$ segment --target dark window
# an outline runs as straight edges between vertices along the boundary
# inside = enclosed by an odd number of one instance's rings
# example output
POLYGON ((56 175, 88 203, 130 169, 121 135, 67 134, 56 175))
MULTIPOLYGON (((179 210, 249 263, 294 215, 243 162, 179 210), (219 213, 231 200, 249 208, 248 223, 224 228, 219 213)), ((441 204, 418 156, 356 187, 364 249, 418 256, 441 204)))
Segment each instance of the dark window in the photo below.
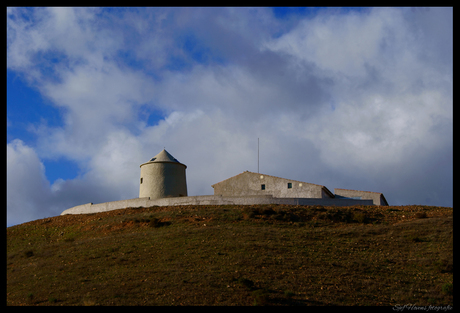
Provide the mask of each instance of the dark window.
POLYGON ((261 190, 265 190, 265 184, 262 184, 261 186, 261 190))
POLYGON ((141 176, 140 180, 140 184, 144 183, 143 182, 143 178, 141 176))
POLYGON ((292 188, 292 183, 288 183, 288 187, 287 185, 288 189, 292 188))

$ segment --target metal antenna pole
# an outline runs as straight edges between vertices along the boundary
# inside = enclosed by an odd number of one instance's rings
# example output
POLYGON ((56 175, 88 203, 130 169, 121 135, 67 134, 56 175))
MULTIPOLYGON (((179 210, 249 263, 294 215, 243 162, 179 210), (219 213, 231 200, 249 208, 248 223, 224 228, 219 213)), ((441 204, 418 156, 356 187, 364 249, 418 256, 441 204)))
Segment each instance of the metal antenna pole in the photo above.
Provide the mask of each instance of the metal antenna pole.
POLYGON ((259 170, 259 137, 258 140, 258 173, 260 173, 259 170))

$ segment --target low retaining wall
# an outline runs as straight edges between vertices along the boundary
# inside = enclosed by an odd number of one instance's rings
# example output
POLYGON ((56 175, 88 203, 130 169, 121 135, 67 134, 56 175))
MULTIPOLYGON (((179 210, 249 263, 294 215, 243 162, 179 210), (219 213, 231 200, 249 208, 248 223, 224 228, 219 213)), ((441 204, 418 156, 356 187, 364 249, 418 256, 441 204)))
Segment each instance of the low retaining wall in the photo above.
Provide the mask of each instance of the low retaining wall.
POLYGON ((97 204, 90 203, 73 207, 62 212, 61 215, 70 214, 82 214, 102 212, 131 207, 148 207, 153 205, 149 204, 150 200, 148 196, 143 198, 138 198, 108 202, 97 204))
POLYGON ((89 203, 73 207, 62 212, 61 215, 72 214, 86 214, 102 212, 133 207, 169 206, 184 205, 245 205, 268 204, 308 205, 339 206, 366 205, 373 205, 373 200, 342 199, 334 198, 329 199, 319 198, 275 198, 269 195, 257 196, 236 196, 232 197, 228 196, 207 195, 205 196, 200 196, 178 197, 166 198, 151 200, 147 197, 116 201, 97 204, 89 203))

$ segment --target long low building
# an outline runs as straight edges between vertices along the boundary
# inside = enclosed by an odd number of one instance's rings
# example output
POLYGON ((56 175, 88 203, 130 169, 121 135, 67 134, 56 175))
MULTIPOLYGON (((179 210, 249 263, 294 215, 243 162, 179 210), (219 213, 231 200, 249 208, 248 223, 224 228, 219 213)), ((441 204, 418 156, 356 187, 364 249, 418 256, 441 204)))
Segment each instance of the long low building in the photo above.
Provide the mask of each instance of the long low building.
POLYGON ((139 198, 101 203, 97 204, 89 203, 81 205, 66 210, 60 214, 84 214, 102 212, 127 208, 162 206, 193 205, 240 205, 273 204, 312 205, 335 206, 368 205, 389 205, 382 193, 342 189, 335 189, 335 194, 324 186, 305 182, 287 179, 269 175, 246 171, 213 185, 214 195, 196 196, 187 196, 186 176, 185 171, 186 165, 181 163, 165 150, 163 150, 141 166, 140 189, 139 198))
POLYGON ((327 199, 335 199, 372 200, 374 205, 383 205, 388 206, 388 203, 382 193, 374 192, 335 188, 333 194, 329 189, 324 186, 305 182, 287 179, 269 175, 246 171, 235 176, 231 177, 213 185, 214 191, 214 195, 231 196, 266 195, 270 195, 276 198, 313 198, 326 200, 327 199))
POLYGON ((329 199, 334 198, 334 194, 324 186, 315 184, 282 178, 269 175, 246 171, 244 172, 213 185, 214 191, 214 195, 231 196, 265 195, 271 195, 277 198, 312 198, 329 199))

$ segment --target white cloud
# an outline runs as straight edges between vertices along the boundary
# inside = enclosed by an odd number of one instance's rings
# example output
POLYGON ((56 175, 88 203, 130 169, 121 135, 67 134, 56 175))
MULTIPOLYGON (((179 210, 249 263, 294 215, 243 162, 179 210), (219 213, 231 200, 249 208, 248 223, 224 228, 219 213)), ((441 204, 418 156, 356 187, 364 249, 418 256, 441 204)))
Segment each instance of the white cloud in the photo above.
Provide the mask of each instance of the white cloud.
POLYGON ((19 139, 16 139, 7 145, 7 225, 18 223, 22 220, 36 219, 43 217, 37 209, 37 204, 43 203, 49 195, 49 183, 45 176, 44 167, 34 150, 26 145, 19 139))
POLYGON ((93 154, 89 163, 89 171, 85 179, 95 181, 109 189, 120 190, 119 198, 134 198, 138 196, 138 182, 140 170, 139 165, 148 160, 142 160, 142 146, 138 139, 127 133, 122 131, 111 132, 107 137, 105 144, 100 146, 98 152, 93 154))
POLYGON ((369 14, 362 14, 354 13, 347 15, 326 15, 321 14, 311 20, 304 20, 295 29, 275 40, 269 40, 265 45, 267 49, 278 51, 283 51, 297 57, 301 60, 314 63, 317 66, 322 69, 354 76, 361 76, 366 74, 365 67, 366 63, 375 61, 375 57, 378 55, 380 43, 383 38, 384 27, 389 21, 384 21, 391 19, 391 12, 377 19, 369 14))
POLYGON ((308 130, 310 137, 322 152, 323 157, 332 166, 370 167, 374 164, 387 167, 391 162, 404 161, 404 152, 413 145, 423 141, 432 145, 436 145, 432 138, 441 135, 438 133, 433 136, 431 131, 435 123, 444 123, 451 118, 452 99, 449 90, 450 79, 433 64, 420 57, 419 49, 429 49, 423 41, 417 41, 417 34, 407 27, 408 23, 403 11, 396 9, 382 9, 378 8, 363 14, 337 15, 320 15, 310 20, 304 20, 297 28, 275 40, 266 43, 265 47, 273 51, 287 53, 293 56, 291 63, 309 62, 324 70, 318 74, 328 76, 334 82, 330 89, 334 100, 334 111, 315 116, 308 130), (447 86, 440 88, 434 81, 442 79, 447 86))

